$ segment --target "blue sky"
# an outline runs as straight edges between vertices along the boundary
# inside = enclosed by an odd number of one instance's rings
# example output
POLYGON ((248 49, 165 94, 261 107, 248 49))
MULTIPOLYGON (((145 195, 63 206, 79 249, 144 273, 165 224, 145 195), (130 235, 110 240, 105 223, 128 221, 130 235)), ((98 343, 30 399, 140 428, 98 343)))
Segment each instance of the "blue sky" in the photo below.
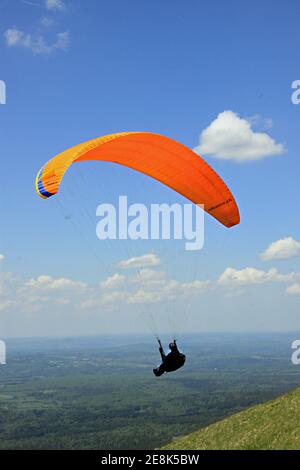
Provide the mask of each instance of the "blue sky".
POLYGON ((300 107, 291 103, 291 83, 299 78, 299 2, 291 0, 287 6, 284 2, 260 1, 245 2, 233 1, 116 1, 1 0, 0 4, 1 18, 1 79, 6 82, 8 103, 0 106, 2 169, 0 179, 2 196, 0 203, 1 226, 0 245, 3 290, 1 316, 4 336, 94 333, 116 331, 143 331, 144 325, 136 320, 141 310, 153 310, 167 331, 166 308, 179 316, 188 296, 189 328, 195 330, 266 330, 299 329, 300 268, 299 257, 299 123, 300 107), (251 146, 250 137, 241 148, 241 158, 237 162, 230 147, 225 159, 208 151, 204 158, 221 174, 232 190, 240 207, 241 225, 228 231, 206 216, 204 249, 193 257, 183 253, 179 257, 177 244, 128 243, 125 249, 118 243, 103 247, 94 234, 95 226, 79 216, 77 204, 68 191, 75 187, 85 194, 92 214, 100 201, 114 201, 119 194, 127 194, 132 202, 161 202, 182 200, 169 190, 134 172, 107 164, 100 168, 92 164, 68 174, 61 196, 63 214, 59 213, 56 202, 39 200, 34 191, 34 175, 46 161, 60 151, 79 142, 108 133, 130 130, 150 131, 166 135, 194 148, 198 145, 201 133, 224 115, 224 111, 231 111, 237 125, 251 121, 251 138, 258 132, 266 133, 272 148, 256 158, 243 158, 251 146), (184 283, 193 282, 195 269, 197 278, 212 285, 195 295, 183 294, 179 301, 147 303, 141 307, 129 305, 119 290, 109 291, 112 301, 99 304, 95 285, 116 273, 134 284, 133 273, 121 272, 116 264, 128 254, 134 256, 152 253, 160 260, 158 266, 142 266, 153 271, 153 277, 166 273, 162 282, 178 281, 178 291, 184 291, 184 283), (93 248, 92 253, 74 229, 74 224, 83 229, 93 248), (278 242, 268 260, 261 260, 260 256, 273 242, 278 242), (91 306, 86 309, 78 307, 92 298, 91 306), (80 298, 69 299, 82 288, 80 298))

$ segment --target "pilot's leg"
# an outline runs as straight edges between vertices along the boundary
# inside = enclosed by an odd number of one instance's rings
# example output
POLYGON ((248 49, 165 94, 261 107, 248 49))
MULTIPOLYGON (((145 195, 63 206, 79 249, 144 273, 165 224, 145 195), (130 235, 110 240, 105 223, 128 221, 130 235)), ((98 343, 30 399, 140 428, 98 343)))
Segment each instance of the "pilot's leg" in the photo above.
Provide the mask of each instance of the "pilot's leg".
POLYGON ((164 374, 165 370, 164 364, 162 364, 157 368, 153 369, 153 373, 158 377, 164 374))

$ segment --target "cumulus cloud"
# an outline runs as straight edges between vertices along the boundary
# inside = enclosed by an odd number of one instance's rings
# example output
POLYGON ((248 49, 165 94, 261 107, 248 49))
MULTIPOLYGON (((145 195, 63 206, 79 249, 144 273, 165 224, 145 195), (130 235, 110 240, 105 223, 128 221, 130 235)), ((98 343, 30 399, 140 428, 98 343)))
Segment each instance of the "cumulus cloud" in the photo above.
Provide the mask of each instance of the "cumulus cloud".
POLYGON ((124 291, 113 291, 113 292, 101 294, 103 295, 100 297, 100 301, 101 305, 112 304, 123 302, 127 300, 129 296, 128 292, 124 291))
POLYGON ((211 284, 209 281, 205 281, 197 280, 186 283, 181 283, 175 280, 166 278, 159 281, 161 282, 153 284, 152 281, 142 285, 143 286, 127 297, 127 303, 131 304, 135 304, 156 303, 166 301, 190 299, 191 297, 196 296, 207 291, 207 290, 211 284))
POLYGON ((86 309, 110 305, 115 307, 119 303, 132 305, 135 304, 141 304, 156 303, 171 300, 189 299, 205 292, 212 284, 208 281, 196 280, 189 282, 180 282, 176 280, 168 278, 165 272, 161 271, 157 271, 147 268, 145 268, 139 272, 126 277, 116 274, 108 278, 100 284, 100 290, 91 292, 88 300, 84 300, 81 304, 82 308, 86 309))
POLYGON ((182 300, 200 295, 210 287, 211 282, 203 280, 196 280, 189 282, 180 282, 170 278, 162 271, 158 271, 148 268, 143 268, 139 273, 135 272, 127 276, 117 273, 107 278, 99 284, 90 285, 80 281, 61 277, 53 277, 49 275, 42 275, 24 280, 8 272, 0 272, 0 311, 16 310, 20 312, 33 313, 40 311, 50 311, 54 307, 55 311, 60 308, 63 310, 66 305, 75 310, 82 309, 87 309, 91 310, 103 307, 110 310, 119 309, 121 305, 127 305, 163 302, 169 300, 182 300))
POLYGON ((152 266, 156 266, 160 264, 160 260, 157 255, 153 254, 149 253, 151 254, 145 254, 137 257, 133 257, 126 260, 124 260, 119 263, 119 267, 123 269, 140 268, 142 268, 152 266))
POLYGON ((31 296, 25 292, 24 284, 21 279, 20 279, 12 273, 8 272, 0 272, 0 293, 1 297, 0 302, 0 311, 4 311, 9 310, 15 307, 22 309, 22 311, 36 311, 37 309, 35 305, 38 300, 34 298, 31 298, 31 296))
POLYGON ((268 248, 261 254, 261 258, 265 261, 274 260, 280 260, 289 259, 300 255, 300 243, 291 237, 287 237, 276 241, 270 244, 268 248))
POLYGON ((215 280, 199 279, 188 281, 180 281, 169 277, 165 272, 161 270, 145 267, 138 272, 134 271, 125 275, 116 273, 108 277, 101 282, 94 285, 63 277, 54 277, 45 274, 24 280, 11 273, 0 271, 0 312, 5 311, 35 313, 39 311, 58 312, 64 313, 66 305, 70 311, 78 312, 83 310, 96 311, 102 307, 104 312, 119 311, 126 305, 151 304, 168 301, 185 302, 191 299, 195 299, 204 294, 212 294, 217 295, 219 291, 228 297, 243 294, 246 290, 247 286, 262 285, 268 282, 285 283, 291 284, 286 290, 286 294, 295 295, 300 293, 300 273, 295 272, 284 274, 273 268, 265 271, 251 267, 240 269, 229 267, 215 280))
POLYGON ((281 155, 284 151, 284 145, 276 143, 274 139, 264 132, 255 132, 252 127, 253 121, 241 118, 238 114, 229 110, 220 113, 217 117, 200 135, 199 144, 194 150, 198 154, 211 155, 218 159, 227 160, 232 160, 238 162, 242 162, 254 160, 259 160, 269 156, 281 155))
POLYGON ((19 30, 15 27, 11 27, 13 28, 8 29, 4 32, 4 36, 6 43, 6 45, 10 47, 18 45, 20 45, 23 47, 30 47, 31 40, 31 36, 29 35, 25 35, 25 33, 19 30))
POLYGON ((104 289, 112 289, 118 287, 119 287, 123 284, 126 279, 126 277, 117 273, 113 275, 108 277, 107 279, 100 283, 100 286, 104 289))
POLYGON ((55 10, 62 11, 66 9, 66 6, 63 0, 46 0, 45 3, 47 9, 50 10, 55 10))
POLYGON ((57 278, 47 275, 41 275, 35 278, 24 280, 9 272, 0 272, 0 311, 13 309, 22 312, 30 313, 42 310, 47 305, 48 309, 55 305, 63 306, 68 304, 72 304, 76 308, 84 298, 90 295, 91 287, 80 281, 76 281, 66 278, 57 278))
POLYGON ((138 281, 138 287, 131 292, 130 291, 126 302, 130 304, 145 303, 154 303, 171 300, 190 298, 206 291, 210 288, 212 282, 205 280, 198 280, 198 279, 188 282, 180 282, 174 279, 169 279, 164 271, 156 271, 149 269, 143 269, 140 273, 140 277, 132 277, 132 281, 136 284, 138 281))
POLYGON ((31 34, 27 34, 21 30, 15 27, 7 29, 4 33, 5 44, 9 47, 18 47, 30 50, 35 54, 50 54, 58 50, 66 52, 69 48, 70 44, 70 39, 68 31, 57 33, 54 43, 49 43, 45 40, 44 36, 40 34, 35 36, 31 34))
POLYGON ((264 130, 271 129, 273 126, 273 120, 270 118, 265 118, 259 115, 260 114, 256 114, 254 115, 246 118, 246 120, 250 123, 253 128, 259 128, 260 130, 264 130))
POLYGON ((40 26, 43 28, 49 28, 53 27, 56 23, 54 19, 48 16, 43 16, 40 20, 40 26))
POLYGON ((144 269, 141 269, 136 277, 136 279, 139 283, 140 280, 147 283, 160 282, 160 281, 165 279, 166 275, 164 272, 160 271, 156 271, 152 269, 146 268, 142 268, 144 269))
POLYGON ((293 284, 286 289, 286 293, 290 295, 300 295, 300 283, 295 283, 293 284))
POLYGON ((225 269, 225 270, 217 280, 217 284, 225 286, 237 286, 261 284, 272 281, 288 282, 293 280, 299 278, 299 273, 295 273, 283 274, 279 273, 277 269, 272 268, 267 271, 261 270, 255 268, 249 267, 244 268, 239 270, 229 267, 225 269))
POLYGON ((65 278, 54 278, 50 276, 46 275, 41 275, 36 278, 31 279, 25 283, 25 286, 37 290, 52 290, 68 288, 84 288, 88 286, 84 283, 79 281, 75 281, 65 278))

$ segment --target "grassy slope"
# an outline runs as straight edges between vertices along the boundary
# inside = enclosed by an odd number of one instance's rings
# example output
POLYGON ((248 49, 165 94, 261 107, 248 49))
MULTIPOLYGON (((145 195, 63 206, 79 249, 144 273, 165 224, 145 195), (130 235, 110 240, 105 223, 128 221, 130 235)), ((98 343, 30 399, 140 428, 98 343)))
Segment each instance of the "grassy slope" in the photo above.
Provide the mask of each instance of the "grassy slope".
POLYGON ((300 433, 298 429, 300 418, 300 389, 296 390, 264 404, 259 405, 225 419, 184 437, 175 439, 162 449, 184 450, 233 449, 248 449, 252 450, 257 449, 265 450, 270 449, 276 450, 287 449, 300 449, 300 433))

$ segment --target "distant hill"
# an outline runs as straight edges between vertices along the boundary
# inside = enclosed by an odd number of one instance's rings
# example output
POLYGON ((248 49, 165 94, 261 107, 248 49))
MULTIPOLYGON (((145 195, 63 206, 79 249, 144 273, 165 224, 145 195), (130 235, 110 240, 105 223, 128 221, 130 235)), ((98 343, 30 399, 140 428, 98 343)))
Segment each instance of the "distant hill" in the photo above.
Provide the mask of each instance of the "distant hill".
POLYGON ((238 450, 253 450, 257 449, 264 450, 300 450, 300 434, 299 430, 300 414, 300 388, 296 390, 266 403, 248 409, 184 437, 174 439, 171 443, 163 447, 163 449, 184 450, 206 450, 210 449, 223 450, 229 449, 238 450))

